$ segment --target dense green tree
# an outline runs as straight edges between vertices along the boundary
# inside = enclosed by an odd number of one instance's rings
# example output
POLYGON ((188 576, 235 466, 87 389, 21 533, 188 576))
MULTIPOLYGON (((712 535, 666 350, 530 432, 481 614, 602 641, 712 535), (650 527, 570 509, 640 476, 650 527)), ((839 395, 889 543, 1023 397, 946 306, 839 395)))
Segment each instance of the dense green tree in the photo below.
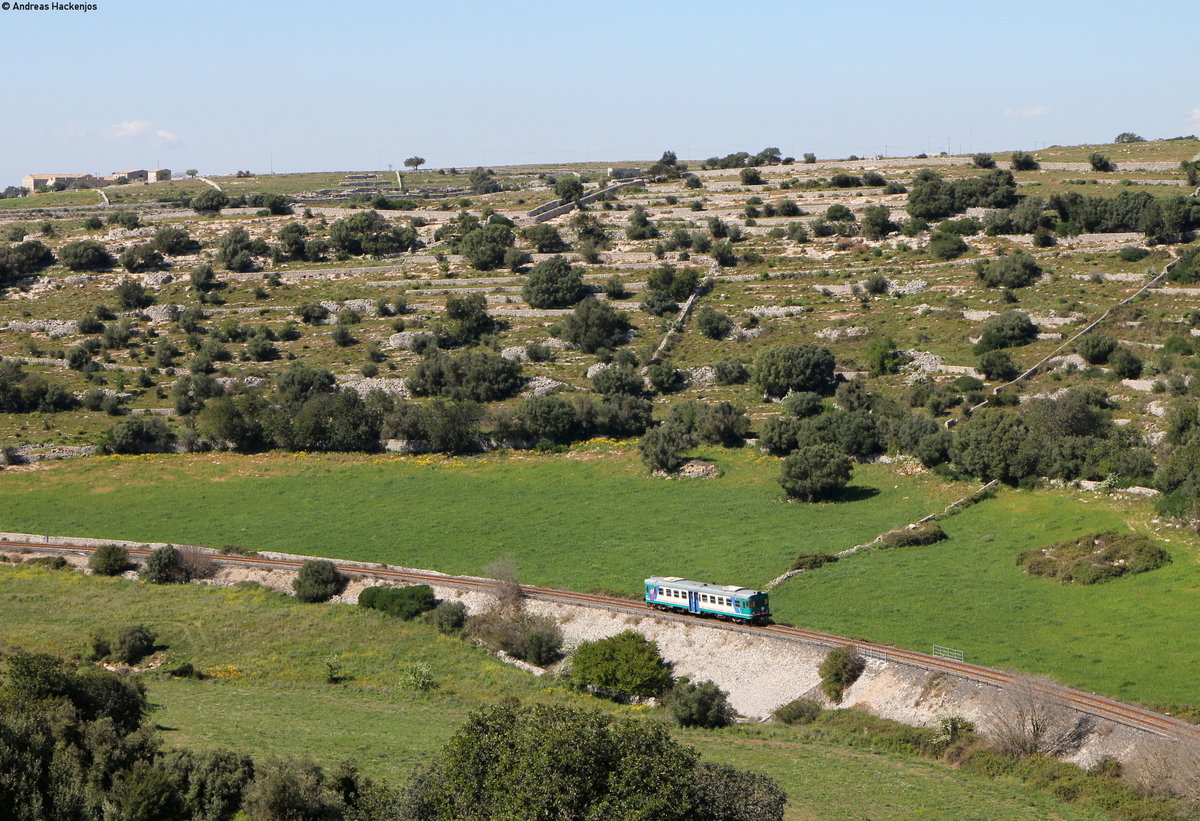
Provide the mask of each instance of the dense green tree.
POLYGON ((1023 421, 1016 415, 997 408, 983 408, 957 427, 955 439, 951 452, 955 464, 965 472, 986 480, 995 479, 1010 483, 1018 481, 1027 475, 1027 466, 1020 461, 1018 454, 1021 445, 1028 435, 1028 429, 1023 421))
POLYGON ((59 250, 58 257, 61 263, 72 271, 98 271, 107 269, 112 266, 113 258, 108 252, 104 245, 94 240, 80 240, 65 244, 59 250))
POLYGON ((999 349, 986 352, 979 358, 979 369, 987 380, 1006 382, 1015 378, 1020 373, 1007 350, 999 349))
POLYGON ((293 581, 292 586, 299 600, 308 603, 318 603, 327 601, 339 592, 345 585, 345 579, 332 562, 325 560, 308 560, 303 563, 297 576, 293 581))
POLYGON ((376 211, 368 210, 340 219, 331 224, 329 230, 330 241, 334 248, 347 254, 379 256, 413 250, 417 244, 416 230, 408 226, 392 225, 376 211))
POLYGON ((1077 351, 1089 364, 1098 365, 1107 363, 1110 355, 1117 349, 1117 340, 1102 334, 1088 334, 1081 339, 1077 346, 1077 351))
POLYGON ((217 189, 208 188, 191 199, 191 207, 199 214, 216 214, 229 205, 229 197, 217 189))
POLYGON ((162 226, 156 230, 151 242, 152 247, 163 255, 177 255, 191 253, 198 247, 198 243, 192 240, 185 228, 178 226, 162 226))
POLYGON ((553 226, 543 223, 524 228, 521 233, 524 240, 532 245, 540 253, 552 253, 562 250, 565 245, 558 229, 553 226))
POLYGON ((661 656, 657 644, 631 629, 608 638, 581 643, 573 656, 572 679, 580 685, 588 685, 623 695, 649 697, 661 695, 670 685, 672 679, 670 669, 661 656))
POLYGON ((667 703, 672 716, 680 726, 713 729, 727 726, 733 722, 736 712, 729 703, 727 693, 711 681, 703 681, 696 683, 684 680, 676 684, 670 694, 667 703))
POLYGON ((608 303, 589 296, 581 300, 575 307, 573 313, 565 317, 559 325, 556 334, 562 338, 575 344, 585 353, 593 353, 602 348, 612 349, 623 343, 631 325, 626 314, 615 309, 608 303))
POLYGON ((476 270, 492 270, 502 264, 506 250, 512 247, 515 241, 515 237, 511 229, 504 225, 489 223, 464 235, 459 243, 458 250, 476 270))
POLYGON ((779 482, 789 497, 807 501, 819 500, 844 487, 851 480, 852 466, 849 458, 833 446, 818 444, 799 448, 783 460, 779 482))
POLYGON ((1011 156, 1011 165, 1013 170, 1034 170, 1039 169, 1040 165, 1033 154, 1022 151, 1015 151, 1011 156))
POLYGON ((669 473, 679 468, 685 460, 684 453, 694 445, 693 439, 684 426, 672 424, 663 424, 646 431, 639 442, 639 449, 643 462, 653 471, 663 471, 669 473))
POLYGON ((976 262, 975 270, 978 277, 987 287, 1013 289, 1031 285, 1042 273, 1042 269, 1034 258, 1026 254, 1018 252, 997 258, 986 264, 981 261, 976 262))
POLYGON ((716 340, 722 339, 730 333, 734 326, 732 321, 727 315, 708 306, 702 306, 696 314, 696 324, 701 333, 710 338, 716 340))
POLYGON ((564 202, 577 202, 584 192, 584 186, 580 178, 574 175, 563 175, 556 180, 554 188, 556 197, 564 202))
POLYGON ((140 572, 140 577, 150 583, 158 584, 184 583, 190 581, 190 575, 179 550, 170 544, 156 549, 149 555, 144 563, 140 572))
POLYGON ((491 351, 479 349, 465 351, 456 355, 443 353, 435 350, 426 355, 408 379, 409 388, 417 395, 439 395, 457 399, 469 399, 483 403, 506 398, 517 392, 523 383, 520 365, 491 351))
POLYGON ((975 346, 975 352, 979 354, 1002 348, 1023 346, 1035 340, 1039 331, 1026 313, 1019 311, 1009 311, 986 319, 981 328, 981 339, 975 346))
POLYGON ((826 393, 833 388, 835 360, 831 352, 826 348, 809 344, 791 345, 779 344, 761 349, 755 358, 752 370, 752 381, 755 387, 767 396, 782 397, 790 391, 807 391, 826 393))
POLYGON ((575 305, 583 291, 582 269, 571 265, 561 254, 533 265, 522 288, 522 297, 532 308, 557 308, 575 305))
POLYGON ((0 287, 17 279, 37 272, 53 264, 55 258, 51 250, 38 240, 31 240, 0 249, 0 287))
POLYGON ((101 435, 97 444, 98 452, 104 454, 129 454, 166 452, 174 440, 174 435, 164 419, 154 416, 136 416, 119 421, 101 435))
POLYGON ((256 769, 254 780, 246 791, 243 808, 254 818, 275 821, 343 821, 344 800, 336 792, 321 769, 314 762, 277 759, 263 764, 256 769))

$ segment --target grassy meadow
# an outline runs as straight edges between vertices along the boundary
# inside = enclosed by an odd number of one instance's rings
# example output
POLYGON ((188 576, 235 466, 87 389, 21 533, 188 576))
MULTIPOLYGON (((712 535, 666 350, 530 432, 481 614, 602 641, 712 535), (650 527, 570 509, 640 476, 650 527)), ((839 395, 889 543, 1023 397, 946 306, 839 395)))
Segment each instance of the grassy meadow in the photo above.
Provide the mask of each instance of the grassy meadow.
MULTIPOLYGON (((612 590, 636 595, 646 574, 671 574, 760 586, 783 571, 797 553, 839 551, 942 508, 974 487, 927 475, 907 476, 891 465, 860 465, 842 501, 819 504, 784 503, 774 479, 778 462, 745 450, 704 452, 723 470, 718 480, 664 480, 648 476, 630 447, 597 440, 569 457, 516 453, 471 458, 205 455, 96 458, 33 471, 0 473, 0 520, 4 529, 39 533, 241 546, 476 574, 501 555, 515 555, 522 581, 581 590, 612 590)), ((1014 559, 1021 550, 1095 531, 1129 527, 1154 534, 1146 504, 1069 491, 1006 491, 943 521, 949 540, 927 547, 868 551, 795 578, 772 591, 776 618, 798 625, 927 651, 933 643, 960 648, 972 662, 1053 675, 1072 685, 1131 700, 1195 705, 1198 701, 1190 669, 1200 658, 1200 640, 1178 627, 1200 618, 1195 540, 1176 530, 1160 535, 1175 561, 1159 571, 1092 586, 1067 586, 1022 574, 1014 559)))
MULTIPOLYGON (((156 586, 45 569, 0 567, 0 630, 4 646, 64 654, 80 653, 88 633, 142 621, 156 631, 166 646, 164 668, 187 661, 226 677, 199 681, 170 679, 159 673, 142 674, 156 709, 152 716, 168 745, 233 748, 255 756, 308 755, 327 767, 353 756, 368 775, 398 782, 441 747, 470 710, 506 696, 589 707, 656 720, 657 715, 576 694, 515 670, 457 639, 441 636, 426 624, 398 622, 374 611, 338 605, 307 605, 258 587, 156 586), (429 665, 440 687, 424 694, 405 691, 398 682, 405 666, 418 660, 429 665), (351 678, 340 686, 325 683, 324 658, 336 652, 351 678)), ((934 762, 886 752, 845 734, 768 726, 746 726, 714 731, 676 730, 677 739, 698 749, 704 758, 765 773, 778 780, 789 794, 788 821, 872 819, 1057 819, 1087 821, 1109 818, 1101 812, 1067 804, 1047 794, 1009 779, 991 779, 934 762)))

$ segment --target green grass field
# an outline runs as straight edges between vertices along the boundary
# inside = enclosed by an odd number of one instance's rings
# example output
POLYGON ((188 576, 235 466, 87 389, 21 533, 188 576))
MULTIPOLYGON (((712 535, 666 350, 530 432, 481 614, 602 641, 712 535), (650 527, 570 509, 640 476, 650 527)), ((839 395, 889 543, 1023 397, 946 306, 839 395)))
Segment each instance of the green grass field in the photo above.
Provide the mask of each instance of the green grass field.
POLYGON ((631 447, 600 444, 570 458, 517 453, 466 459, 202 455, 189 457, 108 458, 57 466, 51 470, 0 476, 6 491, 0 503, 0 522, 9 530, 220 545, 233 542, 249 548, 312 554, 476 574, 500 555, 515 554, 523 581, 585 590, 600 587, 637 593, 646 574, 665 573, 761 585, 784 571, 797 552, 841 550, 942 508, 968 488, 930 479, 902 480, 887 466, 860 466, 846 496, 860 500, 812 505, 784 503, 775 479, 779 461, 747 451, 705 451, 725 473, 715 481, 662 480, 648 475, 631 447))
MULTIPOLYGON (((354 756, 365 773, 398 783, 442 745, 471 709, 506 696, 592 707, 625 714, 641 712, 553 687, 500 663, 458 639, 441 636, 425 624, 397 622, 377 612, 339 605, 303 605, 288 597, 258 588, 161 587, 32 568, 0 568, 0 630, 6 646, 63 654, 79 652, 92 629, 111 630, 139 620, 157 631, 166 645, 167 666, 189 661, 201 668, 233 665, 242 677, 190 682, 147 673, 148 696, 157 707, 152 717, 169 745, 234 748, 256 756, 309 755, 327 767, 354 756), (425 695, 406 692, 396 684, 402 666, 417 660, 429 663, 441 687, 425 695), (337 651, 352 679, 337 686, 325 684, 323 658, 337 651)), ((706 759, 763 772, 777 779, 789 794, 788 821, 815 819, 1058 819, 1090 821, 1108 816, 1064 803, 1032 788, 1004 779, 993 780, 936 763, 877 750, 845 734, 812 735, 788 728, 748 726, 716 731, 675 731, 678 740, 696 747, 706 759)))
MULTIPOLYGON (((973 486, 900 475, 891 465, 858 466, 849 496, 858 500, 811 505, 783 503, 774 478, 778 462, 747 451, 707 451, 724 472, 716 481, 663 480, 649 477, 628 447, 597 442, 574 458, 517 454, 462 459, 205 455, 93 459, 30 472, 0 474, 2 528, 24 532, 182 542, 295 552, 475 574, 499 556, 515 555, 523 581, 580 590, 608 589, 636 595, 643 576, 657 572, 761 586, 783 571, 798 552, 839 551, 942 508, 973 486)), ((1089 587, 1070 587, 1020 573, 1014 558, 1022 549, 1131 523, 1147 531, 1148 505, 1065 491, 1007 491, 944 522, 951 539, 933 546, 866 552, 789 581, 772 593, 776 617, 797 625, 925 650, 935 643, 962 649, 972 662, 1053 675, 1072 685, 1142 702, 1197 704, 1191 669, 1200 659, 1200 640, 1178 626, 1200 618, 1195 540, 1178 532, 1168 537, 1174 563, 1156 572, 1089 587)))

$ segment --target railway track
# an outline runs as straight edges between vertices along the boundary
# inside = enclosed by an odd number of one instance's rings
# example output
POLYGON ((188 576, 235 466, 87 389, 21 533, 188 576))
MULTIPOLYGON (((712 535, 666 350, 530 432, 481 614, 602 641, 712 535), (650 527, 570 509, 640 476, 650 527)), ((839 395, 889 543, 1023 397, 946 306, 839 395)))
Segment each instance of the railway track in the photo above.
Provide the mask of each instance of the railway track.
MULTIPOLYGON (((1165 715, 1096 695, 1054 684, 1038 682, 1030 684, 1021 677, 998 670, 910 650, 779 624, 758 626, 705 619, 702 623, 709 628, 833 648, 847 646, 856 648, 862 655, 946 674, 995 687, 1029 686, 1035 694, 1056 700, 1081 713, 1174 740, 1200 741, 1200 727, 1165 715)), ((697 618, 662 611, 635 600, 521 584, 522 595, 530 599, 613 611, 693 625, 697 625, 697 618)), ((334 561, 339 572, 365 577, 482 592, 493 590, 495 581, 488 579, 334 561)), ((287 570, 297 570, 305 559, 213 554, 212 559, 220 565, 287 570)), ((44 543, 2 541, 0 547, 63 554, 89 554, 96 548, 90 545, 52 545, 44 543)), ((126 547, 132 556, 146 556, 153 551, 147 547, 126 547)))

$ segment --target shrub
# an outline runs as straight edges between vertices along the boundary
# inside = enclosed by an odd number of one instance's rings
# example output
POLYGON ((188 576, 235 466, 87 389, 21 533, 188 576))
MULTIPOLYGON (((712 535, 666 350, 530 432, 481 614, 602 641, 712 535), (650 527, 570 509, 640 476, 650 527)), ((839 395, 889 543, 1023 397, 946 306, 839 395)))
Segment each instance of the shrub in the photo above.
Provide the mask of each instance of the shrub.
POLYGON ((427 585, 417 585, 399 588, 378 586, 365 589, 359 594, 358 605, 382 611, 391 616, 405 620, 410 620, 430 610, 434 609, 436 602, 432 588, 427 585))
POLYGON ((1118 252, 1118 256, 1122 261, 1131 262, 1138 262, 1150 255, 1149 249, 1135 246, 1125 246, 1118 252))
POLYGON ((461 400, 466 399, 481 402, 495 401, 506 398, 517 392, 523 383, 520 364, 507 359, 489 350, 479 349, 465 351, 457 355, 445 354, 435 349, 426 355, 408 379, 409 388, 417 395, 439 395, 461 400))
POLYGON ((69 269, 75 271, 96 271, 108 269, 112 264, 112 258, 102 243, 92 240, 83 240, 68 243, 61 248, 58 255, 60 262, 69 269))
POLYGON ((991 154, 983 153, 973 154, 972 161, 975 167, 983 169, 990 169, 996 167, 996 163, 991 154))
POLYGON ((981 338, 974 351, 978 354, 1002 348, 1023 346, 1037 339, 1038 329, 1026 313, 1018 311, 1010 311, 991 317, 981 325, 981 338))
POLYGON ((130 665, 134 665, 155 651, 157 635, 142 624, 128 626, 120 631, 112 644, 108 657, 114 661, 130 665))
POLYGON ((944 540, 948 537, 940 526, 932 521, 912 527, 890 531, 882 536, 881 546, 885 548, 897 548, 901 547, 930 545, 944 540))
POLYGON ((1013 362, 1008 351, 1004 350, 993 350, 985 353, 979 358, 979 369, 987 380, 1006 382, 1012 380, 1019 374, 1019 370, 1013 362))
POLYGON ((968 247, 961 237, 955 234, 943 232, 936 232, 931 238, 927 246, 931 257, 938 261, 946 261, 957 258, 967 251, 968 247))
POLYGON ((693 446, 692 438, 682 426, 673 424, 663 424, 646 431, 639 442, 639 450, 643 461, 650 470, 670 473, 677 469, 684 461, 684 452, 693 446))
POLYGON ((48 247, 38 240, 33 240, 0 249, 0 284, 13 279, 31 274, 46 268, 54 262, 54 256, 48 247))
POLYGON ((727 726, 732 723, 736 713, 728 702, 728 693, 711 681, 705 681, 694 683, 685 680, 677 683, 670 693, 668 704, 672 716, 680 726, 713 729, 727 726))
POLYGON ((774 710, 773 716, 776 720, 789 725, 799 725, 810 724, 820 716, 822 709, 816 700, 800 698, 787 703, 774 710))
POLYGON ((538 626, 526 632, 524 637, 522 658, 535 665, 544 667, 557 661, 561 656, 561 651, 564 639, 561 631, 556 625, 548 624, 542 626, 538 626))
POLYGON ((581 267, 571 265, 561 254, 533 265, 522 288, 522 297, 532 308, 557 308, 574 305, 580 297, 583 288, 581 267))
POLYGON ((25 560, 24 563, 31 566, 44 568, 48 570, 61 570, 71 567, 64 557, 60 556, 44 556, 25 560))
POLYGON ((608 638, 581 644, 573 656, 572 679, 580 685, 590 685, 624 695, 650 697, 661 695, 671 684, 670 669, 660 655, 657 644, 630 630, 608 638))
POLYGON ((467 615, 466 605, 460 601, 447 601, 438 602, 432 614, 432 620, 439 632, 448 634, 460 631, 466 623, 467 615))
POLYGON ((1093 170, 1099 172, 1110 172, 1116 170, 1116 166, 1104 155, 1094 151, 1089 157, 1089 162, 1093 170))
POLYGON ((122 252, 118 260, 121 266, 131 273, 138 273, 153 270, 157 270, 165 267, 165 261, 163 255, 152 245, 147 243, 131 246, 122 252))
POLYGON ((826 348, 809 344, 794 345, 775 345, 764 348, 756 355, 752 370, 753 383, 764 395, 780 397, 791 391, 807 391, 826 393, 833 387, 835 361, 832 353, 826 348))
POLYGON ((1042 270, 1033 257, 1023 253, 1017 253, 1004 256, 994 260, 985 266, 981 260, 976 267, 976 274, 987 287, 1018 288, 1030 285, 1042 274, 1042 270))
POLYGON ((808 391, 795 391, 787 394, 782 401, 782 407, 786 413, 798 419, 806 418, 817 415, 823 412, 825 408, 822 398, 816 393, 808 391))
POLYGON ((1114 373, 1122 379, 1136 379, 1141 376, 1143 368, 1143 360, 1125 348, 1118 348, 1108 357, 1108 362, 1114 373))
POLYGON ((1040 166, 1033 154, 1022 151, 1014 151, 1011 157, 1011 165, 1013 170, 1037 170, 1040 166))
POLYGON ((560 324, 556 335, 579 346, 586 353, 594 353, 601 348, 613 349, 625 341, 625 336, 631 326, 627 315, 615 309, 607 303, 588 296, 579 302, 571 315, 566 316, 560 324))
POLYGON ((1080 356, 1090 364, 1097 365, 1107 363, 1110 356, 1117 348, 1117 342, 1110 337, 1100 334, 1090 334, 1082 338, 1076 347, 1080 356))
POLYGON ((741 169, 739 175, 739 179, 743 185, 763 185, 765 182, 760 172, 755 168, 748 167, 741 169))
POLYGON ((331 562, 324 560, 309 560, 304 562, 297 576, 291 584, 300 602, 315 603, 328 601, 344 587, 345 579, 331 562))
POLYGON ((723 339, 733 329, 733 323, 727 315, 708 306, 704 306, 696 313, 696 321, 698 329, 706 336, 715 340, 723 339))
POLYGON ((652 388, 659 393, 668 393, 678 389, 683 383, 683 374, 667 362, 655 362, 647 367, 647 378, 652 388))
POLYGON ((865 668, 865 661, 853 647, 839 647, 829 652, 821 663, 818 670, 821 680, 820 686, 823 693, 835 703, 840 702, 846 689, 852 685, 861 675, 865 668))
POLYGON ((852 471, 851 460, 836 448, 830 445, 818 444, 800 448, 783 460, 782 470, 778 480, 789 497, 807 501, 814 501, 844 487, 850 480, 852 471))
POLYGON ((1122 576, 1146 572, 1157 569, 1171 562, 1170 554, 1149 538, 1138 534, 1107 531, 1024 551, 1017 556, 1017 563, 1027 573, 1057 580, 1065 584, 1092 584, 1106 581, 1122 576))
POLYGON ((837 555, 819 552, 815 553, 799 554, 793 561, 788 570, 814 570, 826 564, 839 561, 837 555))
POLYGON ((210 188, 203 191, 198 195, 192 198, 190 204, 193 210, 200 214, 214 214, 218 213, 229 204, 229 198, 219 190, 210 188))
POLYGON ((163 226, 157 229, 150 244, 162 254, 171 255, 190 253, 197 245, 190 237, 186 229, 178 226, 163 226))
POLYGON ((154 584, 184 583, 190 580, 179 550, 171 545, 166 545, 153 551, 147 558, 140 572, 140 577, 144 580, 154 584))
POLYGON ((115 576, 124 573, 130 566, 128 553, 122 546, 110 544, 100 546, 93 551, 88 561, 88 567, 94 574, 109 576, 115 576))
POLYGON ((97 449, 100 454, 131 454, 165 452, 170 448, 174 435, 166 421, 159 417, 149 417, 137 416, 119 421, 98 437, 97 449))
POLYGON ((127 310, 136 310, 149 306, 153 301, 152 296, 148 294, 144 285, 139 281, 132 279, 124 279, 114 288, 113 293, 121 307, 127 310))
POLYGON ((713 364, 715 381, 719 385, 727 385, 742 384, 749 380, 749 372, 743 363, 736 360, 721 360, 713 364))

